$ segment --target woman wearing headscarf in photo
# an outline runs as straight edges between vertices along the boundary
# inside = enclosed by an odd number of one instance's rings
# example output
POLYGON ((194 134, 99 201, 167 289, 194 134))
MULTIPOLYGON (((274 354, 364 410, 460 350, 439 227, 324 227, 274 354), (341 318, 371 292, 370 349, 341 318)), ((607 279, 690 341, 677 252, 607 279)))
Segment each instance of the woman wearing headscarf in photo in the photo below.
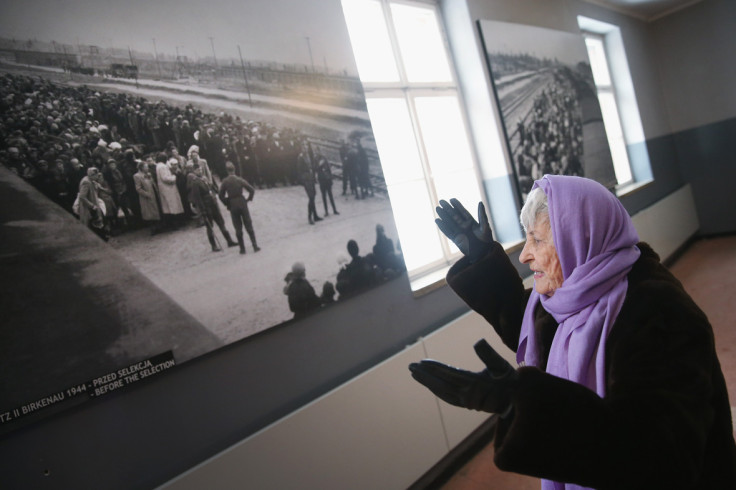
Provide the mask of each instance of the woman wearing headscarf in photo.
POLYGON ((534 290, 524 290, 522 281, 500 244, 493 240, 483 204, 479 204, 477 222, 457 200, 439 202, 437 225, 465 254, 449 271, 446 279, 455 292, 492 325, 505 344, 515 351, 519 369, 510 365, 482 339, 474 348, 488 368, 477 373, 451 367, 430 359, 410 365, 411 375, 445 401, 458 406, 500 414, 495 430, 494 461, 500 469, 542 478, 543 490, 602 489, 736 489, 736 453, 729 400, 709 321, 648 245, 640 241, 630 218, 618 199, 601 184, 580 177, 546 176, 535 182, 520 215, 528 238, 519 258, 534 274, 534 290))

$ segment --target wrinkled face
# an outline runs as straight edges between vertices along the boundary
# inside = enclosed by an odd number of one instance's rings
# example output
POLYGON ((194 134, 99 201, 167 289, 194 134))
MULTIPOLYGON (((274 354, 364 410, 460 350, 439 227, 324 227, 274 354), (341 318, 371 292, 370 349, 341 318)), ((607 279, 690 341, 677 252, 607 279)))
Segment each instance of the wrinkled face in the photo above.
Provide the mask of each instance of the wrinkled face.
POLYGON ((559 260, 554 243, 548 216, 540 216, 532 227, 527 230, 526 243, 518 259, 523 263, 528 264, 534 275, 535 289, 540 294, 552 296, 557 288, 563 284, 563 276, 559 260))

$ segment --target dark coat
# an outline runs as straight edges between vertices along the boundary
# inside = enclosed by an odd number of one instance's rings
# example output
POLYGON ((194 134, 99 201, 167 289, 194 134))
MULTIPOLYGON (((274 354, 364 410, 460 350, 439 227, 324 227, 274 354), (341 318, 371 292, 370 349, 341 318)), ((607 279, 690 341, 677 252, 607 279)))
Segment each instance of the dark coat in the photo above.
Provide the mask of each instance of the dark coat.
MULTIPOLYGON (((507 418, 500 418, 496 428, 494 461, 500 469, 554 480, 580 484, 598 489, 736 489, 736 454, 728 393, 715 349, 712 329, 706 316, 686 293, 681 284, 659 261, 659 256, 646 244, 640 243, 641 256, 628 275, 628 289, 623 306, 611 329, 606 345, 606 396, 602 398, 584 386, 548 374, 535 367, 519 367, 519 385, 512 398, 513 410, 507 418)), ((487 256, 472 265, 464 257, 450 269, 447 278, 451 287, 470 306, 492 324, 506 345, 516 352, 523 313, 531 290, 524 290, 521 279, 501 246, 496 243, 487 256)), ((558 326, 551 315, 538 305, 535 314, 535 333, 540 336, 545 366, 553 337, 558 326)))
POLYGON ((233 174, 222 180, 218 195, 220 200, 231 212, 237 209, 243 209, 247 210, 247 201, 251 201, 254 197, 255 189, 245 180, 233 174), (247 198, 242 195, 244 190, 248 192, 247 198))
POLYGON ((294 279, 286 288, 285 292, 288 297, 288 302, 290 310, 294 313, 294 319, 298 319, 302 318, 312 311, 320 307, 321 302, 314 289, 308 281, 304 278, 299 277, 294 279))
POLYGON ((157 199, 158 191, 157 186, 151 175, 143 172, 137 172, 133 177, 135 184, 135 189, 138 193, 141 211, 141 216, 143 220, 154 221, 160 220, 160 214, 157 199))
POLYGON ((323 157, 319 159, 319 163, 317 169, 318 182, 321 189, 326 189, 332 186, 332 181, 333 177, 329 162, 323 157))

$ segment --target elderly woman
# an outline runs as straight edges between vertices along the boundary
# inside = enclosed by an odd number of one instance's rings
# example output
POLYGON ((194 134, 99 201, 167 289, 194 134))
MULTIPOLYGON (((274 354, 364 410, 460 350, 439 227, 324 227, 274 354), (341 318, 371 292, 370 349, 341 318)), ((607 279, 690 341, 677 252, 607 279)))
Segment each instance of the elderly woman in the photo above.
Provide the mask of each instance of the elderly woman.
POLYGON ((524 290, 521 279, 500 245, 493 241, 484 208, 480 203, 477 223, 457 200, 439 203, 437 225, 466 255, 448 271, 447 282, 464 301, 491 323, 505 344, 515 351, 520 368, 514 369, 482 339, 474 348, 488 368, 476 374, 426 359, 410 366, 413 377, 450 404, 500 414, 496 428, 494 461, 500 469, 540 477, 543 489, 647 489, 662 488, 715 489, 736 488, 736 453, 728 394, 716 354, 711 326, 701 311, 648 245, 640 242, 629 215, 614 195, 596 182, 578 177, 547 176, 535 182, 520 215, 528 238, 519 258, 534 272, 534 291, 524 290))

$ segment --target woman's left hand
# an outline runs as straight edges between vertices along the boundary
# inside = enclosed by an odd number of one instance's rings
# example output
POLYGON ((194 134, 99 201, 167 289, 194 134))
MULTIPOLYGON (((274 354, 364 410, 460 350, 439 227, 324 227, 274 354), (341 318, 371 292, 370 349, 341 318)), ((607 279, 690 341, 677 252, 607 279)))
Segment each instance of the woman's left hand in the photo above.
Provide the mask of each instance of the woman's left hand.
POLYGON ((453 198, 448 202, 441 199, 436 209, 439 218, 435 219, 437 226, 448 238, 452 240, 464 255, 468 257, 471 262, 475 262, 488 252, 494 240, 483 202, 478 203, 478 218, 477 222, 458 200, 453 198))

